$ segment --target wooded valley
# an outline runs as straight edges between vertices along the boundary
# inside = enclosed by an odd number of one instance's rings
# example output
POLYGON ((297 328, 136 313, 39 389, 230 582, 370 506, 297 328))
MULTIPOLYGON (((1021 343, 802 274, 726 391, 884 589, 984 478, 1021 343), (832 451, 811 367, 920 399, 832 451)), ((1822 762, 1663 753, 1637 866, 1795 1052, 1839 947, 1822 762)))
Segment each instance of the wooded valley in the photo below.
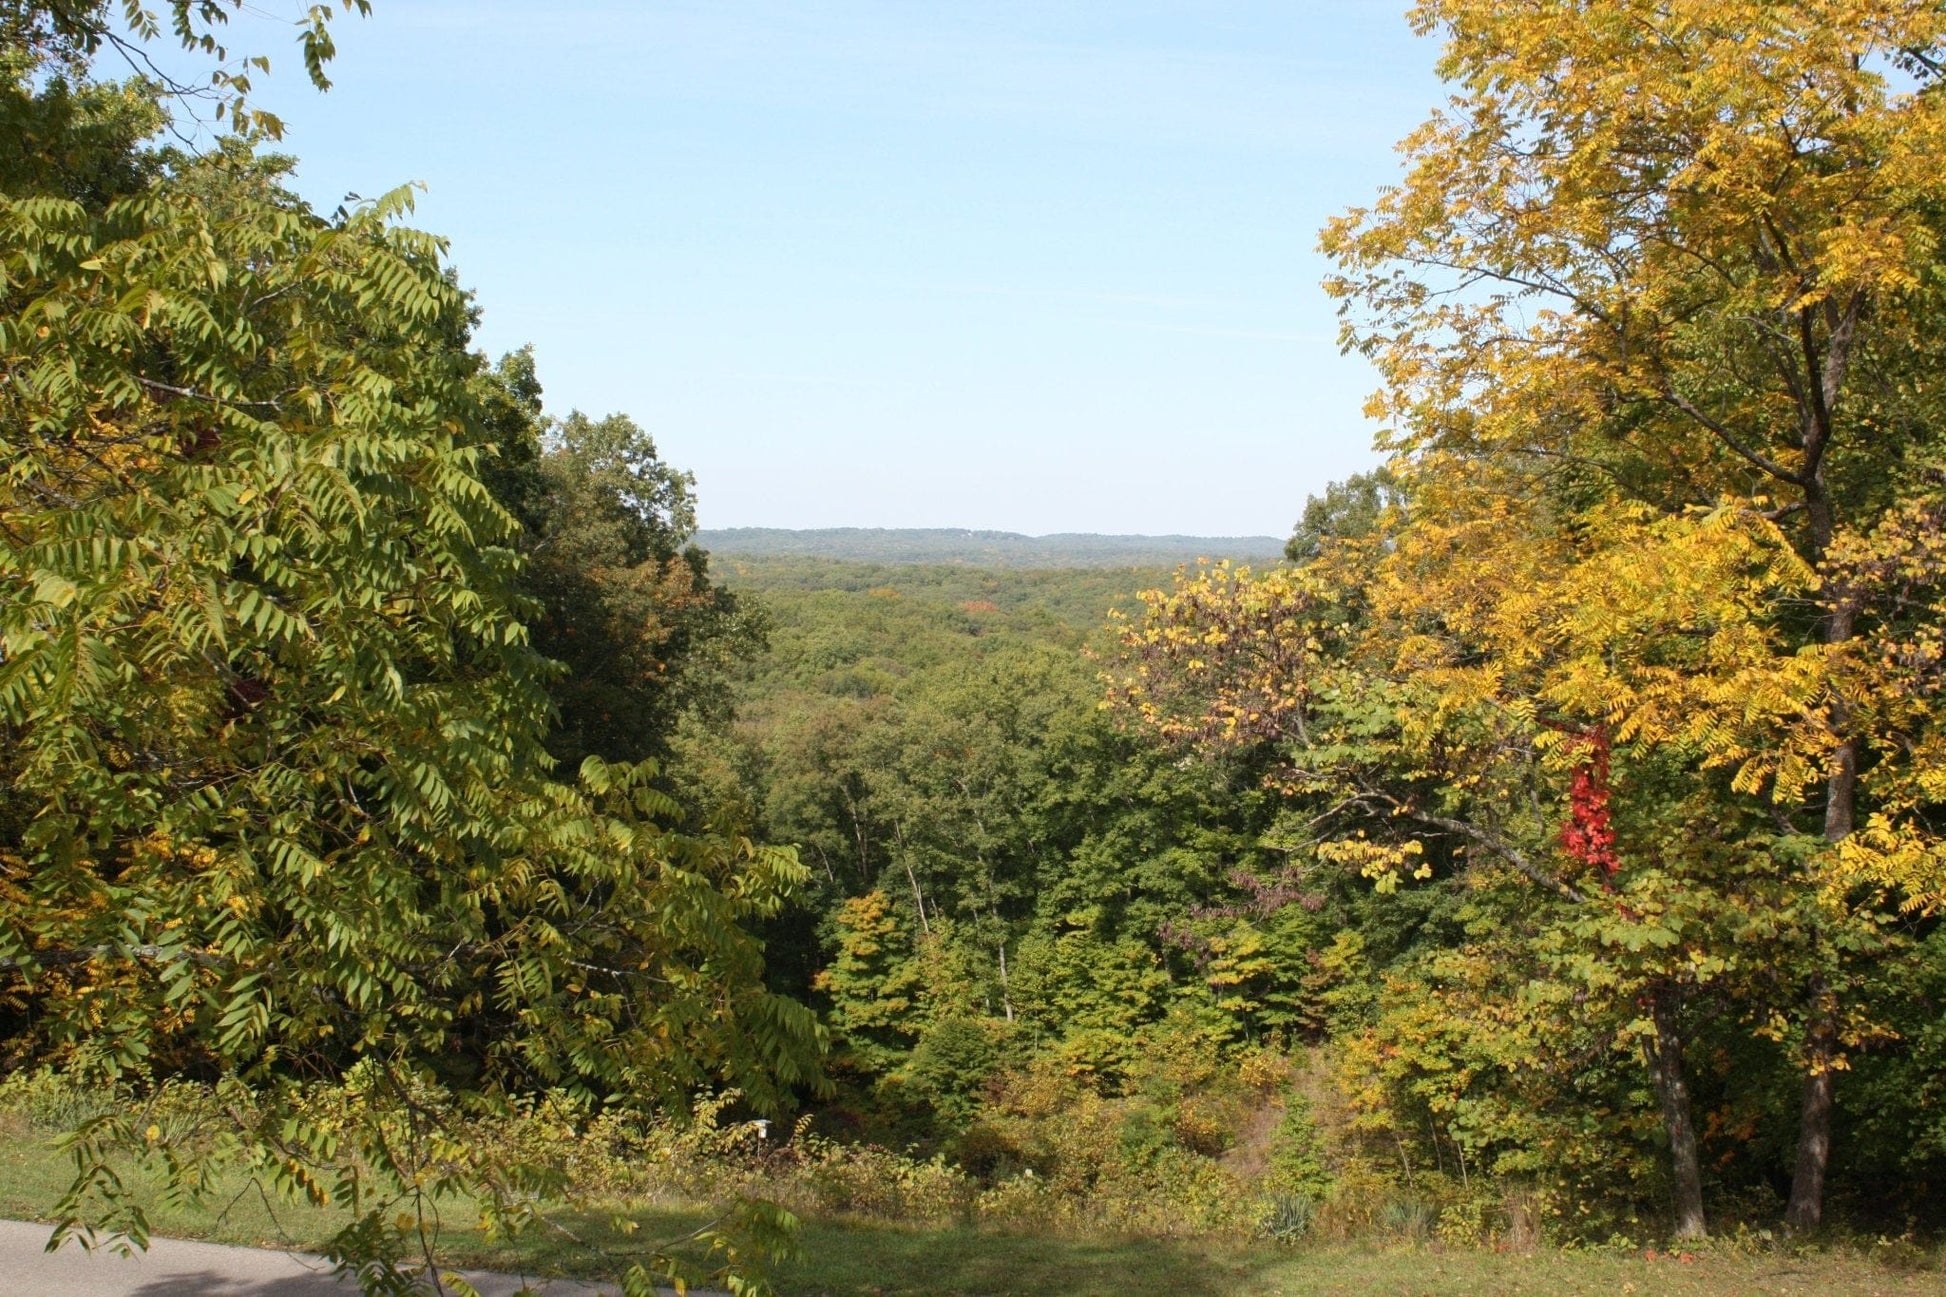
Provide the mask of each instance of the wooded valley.
MULTIPOLYGON (((848 537, 865 559, 725 531, 715 555, 697 541, 696 484, 629 416, 553 409, 532 350, 488 359, 440 239, 409 227, 409 191, 322 214, 295 195, 244 63, 221 46, 226 0, 171 0, 156 19, 97 0, 0 3, 0 1109, 73 1157, 51 1221, 146 1238, 154 1211, 245 1182, 337 1215, 325 1248, 378 1292, 439 1268, 438 1203, 465 1201, 494 1240, 575 1204, 710 1203, 706 1222, 617 1266, 631 1295, 679 1273, 757 1292, 808 1216, 1030 1231, 1489 1249, 1868 1246, 1936 1264, 1946 1170, 1946 438, 1945 7, 1930 0, 1425 0, 1411 20, 1442 39, 1451 103, 1404 144, 1401 182, 1324 230, 1347 347, 1372 360, 1383 467, 1299 499, 1284 555, 1189 563, 1194 538, 848 537), (219 70, 208 85, 108 76, 107 54, 178 44, 219 70), (227 132, 200 149, 169 129, 193 105, 220 109, 227 132)), ((325 86, 334 14, 320 7, 305 27, 305 66, 325 86)))

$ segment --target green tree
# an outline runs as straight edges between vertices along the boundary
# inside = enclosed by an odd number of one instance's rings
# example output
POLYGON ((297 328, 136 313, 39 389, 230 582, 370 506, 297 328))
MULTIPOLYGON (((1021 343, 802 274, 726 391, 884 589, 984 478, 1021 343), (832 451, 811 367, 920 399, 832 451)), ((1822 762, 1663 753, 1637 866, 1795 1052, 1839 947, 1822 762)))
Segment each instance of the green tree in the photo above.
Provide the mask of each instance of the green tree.
POLYGON ((814 985, 828 1000, 827 1020, 832 1027, 837 1064, 866 1078, 884 1075, 902 1059, 919 1033, 922 982, 909 935, 885 893, 876 890, 842 902, 835 915, 836 956, 817 976, 814 985))
MULTIPOLYGON (((650 768, 586 763, 577 786, 552 781, 545 750, 551 674, 526 633, 516 523, 484 482, 499 410, 481 399, 480 364, 466 349, 470 307, 445 271, 438 239, 400 226, 406 193, 322 218, 279 186, 282 164, 231 138, 203 158, 144 150, 164 108, 152 90, 80 82, 85 56, 108 39, 101 5, 9 8, 0 134, 32 145, 7 159, 0 209, 0 865, 0 972, 28 1034, 13 1041, 104 1076, 190 1066, 248 1081, 261 1099, 233 1151, 273 1180, 376 1179, 414 1202, 424 1187, 506 1197, 525 1181, 479 1160, 440 1168, 384 1137, 392 1113, 436 1078, 478 1099, 548 1084, 657 1104, 704 1083, 738 1084, 762 1104, 809 1077, 816 1034, 807 1011, 764 990, 760 945, 746 932, 804 880, 791 853, 670 827, 682 810, 649 787, 650 768), (354 1075, 382 1104, 363 1126, 327 1132, 297 1116, 302 1078, 354 1075)), ((143 1232, 140 1208, 103 1169, 112 1144, 146 1142, 118 1116, 90 1130, 68 1212, 143 1232)), ((340 1237, 341 1255, 389 1254, 381 1203, 340 1237)), ((191 45, 222 7, 177 4, 191 45)), ((171 1169, 192 1186, 203 1170, 178 1162, 171 1169)))
POLYGON ((559 421, 546 420, 531 350, 510 354, 479 381, 497 454, 483 471, 497 498, 521 524, 516 544, 523 560, 517 587, 534 607, 528 622, 533 647, 561 668, 548 686, 556 715, 548 739, 549 752, 570 772, 591 754, 611 761, 668 760, 674 731, 685 714, 723 718, 730 669, 761 645, 762 627, 731 593, 710 579, 707 556, 691 542, 695 528, 693 478, 661 461, 649 436, 623 414, 594 421, 576 411, 559 421))
POLYGON ((1356 474, 1346 480, 1329 484, 1323 495, 1309 497, 1301 517, 1285 547, 1285 557, 1292 562, 1306 562, 1318 557, 1324 545, 1331 540, 1360 539, 1378 532, 1386 510, 1402 508, 1404 501, 1403 483, 1390 469, 1382 466, 1368 473, 1356 474))

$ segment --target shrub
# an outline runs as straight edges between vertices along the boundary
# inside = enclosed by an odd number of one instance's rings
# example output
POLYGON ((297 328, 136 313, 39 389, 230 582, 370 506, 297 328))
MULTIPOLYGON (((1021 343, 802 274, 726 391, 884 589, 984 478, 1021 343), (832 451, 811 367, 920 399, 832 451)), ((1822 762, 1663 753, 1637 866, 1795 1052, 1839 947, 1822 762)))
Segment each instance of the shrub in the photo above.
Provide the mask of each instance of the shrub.
POLYGON ((33 1130, 48 1134, 66 1134, 94 1118, 105 1115, 127 1101, 127 1093, 104 1087, 76 1085, 60 1072, 46 1067, 29 1072, 16 1072, 0 1083, 0 1111, 25 1120, 33 1130))
POLYGON ((1273 1136, 1268 1161, 1266 1184, 1273 1193, 1300 1196, 1311 1202, 1328 1196, 1333 1179, 1325 1160, 1319 1130, 1313 1118, 1310 1102, 1301 1095, 1293 1093, 1286 1096, 1284 1114, 1273 1136))
POLYGON ((1313 1199, 1302 1194, 1278 1193, 1266 1200, 1256 1231, 1259 1237, 1286 1244, 1295 1244, 1309 1232, 1316 1212, 1316 1204, 1313 1199))

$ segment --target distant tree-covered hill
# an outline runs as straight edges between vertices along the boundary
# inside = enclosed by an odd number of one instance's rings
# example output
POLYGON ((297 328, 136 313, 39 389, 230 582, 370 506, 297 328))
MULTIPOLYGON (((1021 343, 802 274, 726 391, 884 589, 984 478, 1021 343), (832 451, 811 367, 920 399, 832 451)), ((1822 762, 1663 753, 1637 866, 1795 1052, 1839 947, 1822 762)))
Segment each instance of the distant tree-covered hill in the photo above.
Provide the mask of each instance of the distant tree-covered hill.
POLYGON ((800 530, 771 528, 702 529, 695 538, 706 550, 730 558, 807 557, 883 563, 941 563, 1010 568, 1169 567, 1203 558, 1269 562, 1283 557, 1284 540, 1267 536, 1216 537, 1111 535, 1068 533, 1035 536, 999 531, 940 528, 920 529, 840 528, 800 530))
POLYGON ((749 593, 773 611, 812 597, 854 601, 869 595, 866 606, 878 606, 888 601, 937 610, 952 609, 960 619, 971 613, 978 625, 990 630, 1002 626, 1037 635, 1065 627, 1057 637, 1067 641, 1067 632, 1090 634, 1102 630, 1110 608, 1132 613, 1138 605, 1137 591, 1170 586, 1174 568, 1167 566, 1033 568, 974 565, 970 563, 873 562, 788 555, 761 556, 712 553, 711 573, 734 590, 749 593))

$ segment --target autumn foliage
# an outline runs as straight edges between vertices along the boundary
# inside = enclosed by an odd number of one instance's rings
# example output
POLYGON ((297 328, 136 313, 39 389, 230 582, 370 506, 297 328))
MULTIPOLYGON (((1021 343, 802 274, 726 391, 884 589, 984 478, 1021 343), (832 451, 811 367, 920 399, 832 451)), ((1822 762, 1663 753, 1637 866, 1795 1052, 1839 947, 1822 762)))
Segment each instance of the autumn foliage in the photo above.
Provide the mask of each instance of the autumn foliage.
POLYGON ((1585 755, 1574 772, 1567 793, 1567 811, 1561 831, 1560 848, 1565 855, 1598 874, 1605 885, 1621 866, 1610 807, 1610 745, 1605 731, 1598 728, 1582 739, 1585 755))
POLYGON ((1394 502, 1358 534, 1328 538, 1296 571, 1190 573, 1128 633, 1124 693, 1161 732, 1212 744, 1269 743, 1282 754, 1281 783, 1305 798, 1312 849, 1388 881, 1422 877, 1435 854, 1464 870, 1509 870, 1560 910, 1548 924, 1580 979, 1641 1035, 1670 1150, 1679 1233, 1705 1228, 1683 1033, 1698 997, 1741 1002, 1793 1056, 1803 1091, 1788 1223, 1818 1224, 1832 1145, 1833 1093, 1853 1051, 1873 1038, 1868 989, 1895 957, 1900 916, 1930 915, 1942 900, 1936 749, 1945 719, 1933 687, 1941 444, 1935 403, 1946 104, 1938 83, 1946 13, 1928 3, 1551 0, 1523 5, 1427 0, 1412 18, 1442 39, 1454 101, 1406 141, 1403 182, 1326 228, 1347 343, 1375 361, 1394 502), (1760 931, 1771 952, 1761 973, 1747 942, 1760 931))

